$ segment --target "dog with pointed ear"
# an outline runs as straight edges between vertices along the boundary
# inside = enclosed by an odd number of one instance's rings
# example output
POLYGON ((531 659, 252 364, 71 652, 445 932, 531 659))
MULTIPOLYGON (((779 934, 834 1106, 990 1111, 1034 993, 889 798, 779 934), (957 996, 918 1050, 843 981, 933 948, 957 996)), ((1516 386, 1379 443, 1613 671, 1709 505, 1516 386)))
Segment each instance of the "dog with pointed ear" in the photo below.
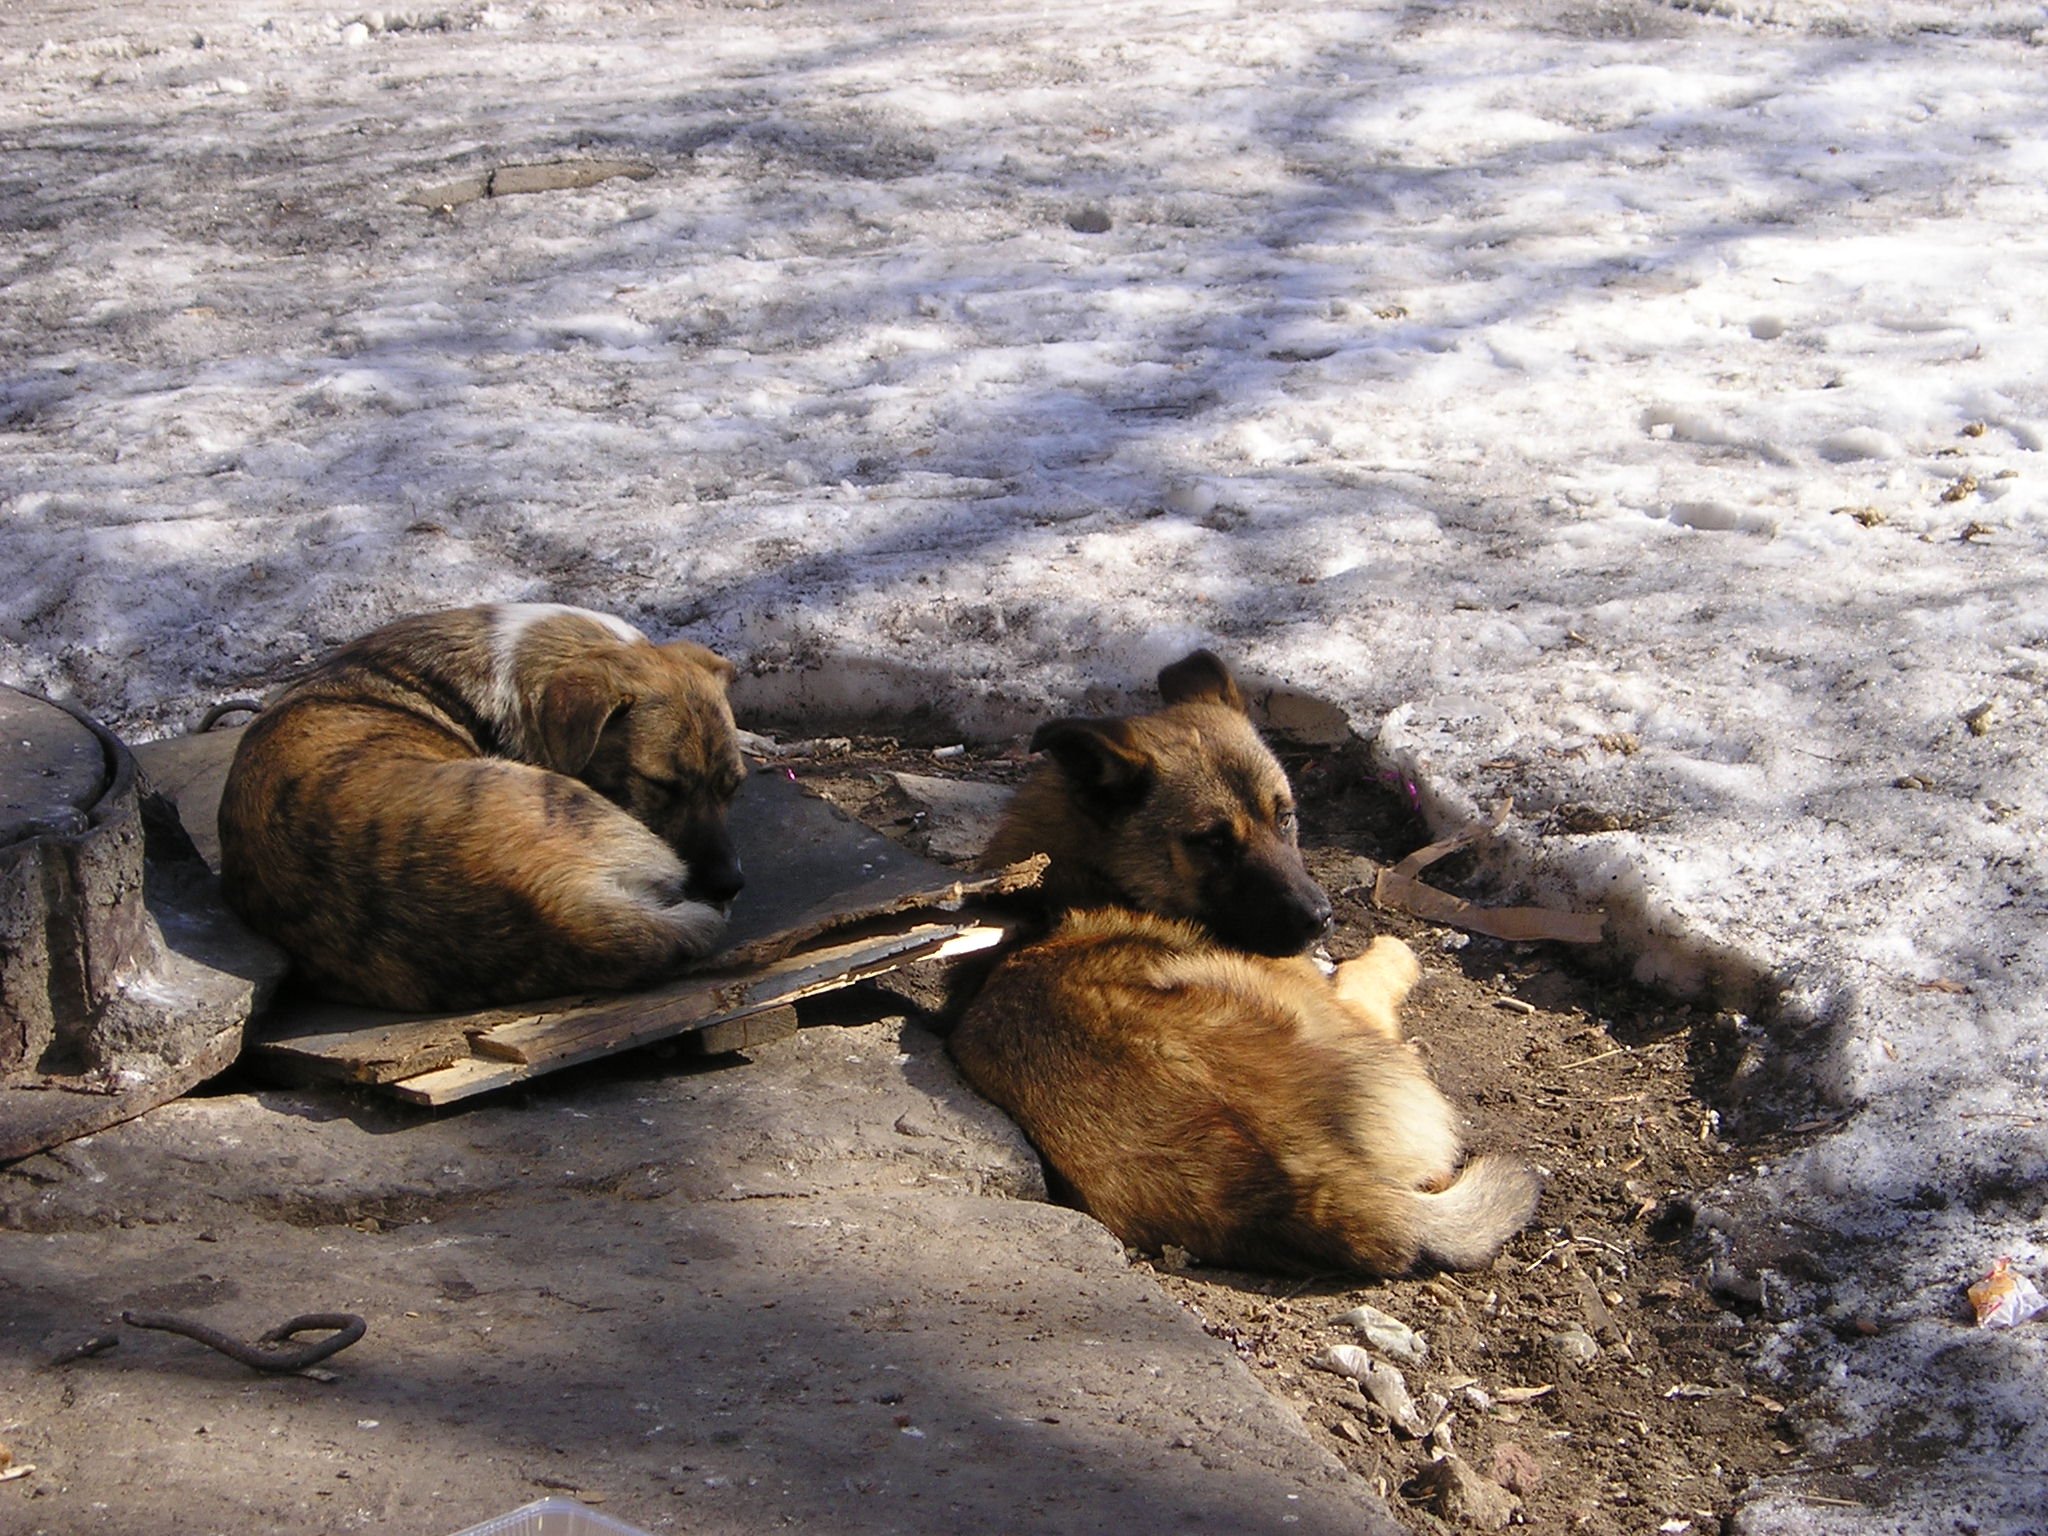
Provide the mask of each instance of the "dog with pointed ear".
POLYGON ((744 877, 726 829, 726 812, 745 774, 726 694, 732 666, 689 641, 658 645, 619 618, 559 605, 515 603, 404 618, 345 646, 271 700, 240 741, 220 807, 223 889, 238 914, 290 952, 308 979, 327 996, 407 1010, 453 1009, 640 984, 714 948, 744 877))
POLYGON ((1161 711, 1135 717, 1058 719, 1038 728, 1030 745, 1048 760, 1018 792, 990 844, 984 861, 1000 865, 1043 852, 1049 857, 1042 891, 1055 909, 1112 904, 1197 923, 1230 947, 1267 955, 1296 954, 1321 935, 1331 918, 1331 902, 1301 861, 1294 797, 1285 772, 1248 717, 1246 701, 1230 671, 1212 652, 1200 649, 1160 671, 1161 711))
POLYGON ((1136 1248, 1178 1247, 1211 1264, 1315 1273, 1343 1270, 1393 1276, 1419 1264, 1481 1269, 1531 1216, 1541 1188, 1537 1174, 1512 1154, 1464 1158, 1457 1115, 1399 1029, 1399 1007, 1422 974, 1415 954, 1386 936, 1328 976, 1299 951, 1324 931, 1332 909, 1302 862, 1287 777, 1246 718, 1244 695, 1217 657, 1200 650, 1160 673, 1161 710, 1127 718, 1053 720, 1032 741, 1048 760, 1018 792, 986 855, 992 864, 1045 853, 1050 930, 995 963, 948 1037, 948 1049, 973 1086, 1013 1116, 1049 1164, 1049 1181, 1136 1248))

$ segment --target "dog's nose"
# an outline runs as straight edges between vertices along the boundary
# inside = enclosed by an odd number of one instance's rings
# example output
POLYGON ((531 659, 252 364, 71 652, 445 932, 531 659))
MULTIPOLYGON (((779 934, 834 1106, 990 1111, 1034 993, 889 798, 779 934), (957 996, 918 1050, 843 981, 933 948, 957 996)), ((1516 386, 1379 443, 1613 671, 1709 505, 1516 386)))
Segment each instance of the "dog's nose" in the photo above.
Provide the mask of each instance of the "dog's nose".
POLYGON ((688 885, 692 895, 715 904, 722 904, 733 899, 745 885, 745 878, 738 859, 733 859, 693 868, 688 885))
POLYGON ((1333 903, 1327 895, 1319 893, 1315 899, 1305 902, 1300 911, 1299 925, 1294 935, 1297 949, 1305 949, 1327 937, 1333 925, 1334 913, 1333 903))
POLYGON ((1309 914, 1316 924, 1320 933, 1327 932, 1332 925, 1334 917, 1334 905, 1328 894, 1318 888, 1316 895, 1309 905, 1309 914))

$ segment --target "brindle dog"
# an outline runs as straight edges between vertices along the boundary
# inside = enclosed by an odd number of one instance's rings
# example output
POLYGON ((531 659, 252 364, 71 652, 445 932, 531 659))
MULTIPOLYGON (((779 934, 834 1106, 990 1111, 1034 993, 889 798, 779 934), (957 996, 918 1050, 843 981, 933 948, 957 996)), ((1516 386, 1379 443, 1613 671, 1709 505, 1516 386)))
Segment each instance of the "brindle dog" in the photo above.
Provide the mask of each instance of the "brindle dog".
POLYGON ((1284 771, 1250 724, 1240 689, 1219 659, 1201 650, 1161 672, 1162 711, 1136 718, 1050 722, 1032 740, 1051 759, 1021 788, 987 852, 991 864, 1046 852, 1045 896, 1061 916, 1050 933, 1000 963, 950 1036, 950 1050, 972 1083, 1015 1117, 1073 1197, 1127 1243, 1150 1250, 1172 1243, 1213 1264, 1303 1272, 1402 1273, 1424 1260, 1452 1268, 1484 1268, 1534 1211, 1541 1181, 1520 1159, 1495 1153, 1463 1162, 1458 1117, 1398 1028, 1397 1010, 1421 973, 1408 946, 1384 936, 1329 978, 1300 951, 1324 932, 1332 907, 1299 856, 1293 798, 1284 771))
POLYGON ((724 819, 745 772, 726 695, 731 665, 689 641, 656 645, 621 619, 557 605, 498 605, 407 617, 347 644, 269 702, 240 742, 219 809, 224 886, 230 904, 254 927, 288 950, 317 988, 335 998, 409 1010, 452 1009, 642 983, 712 949, 724 932, 724 907, 744 883, 724 819))

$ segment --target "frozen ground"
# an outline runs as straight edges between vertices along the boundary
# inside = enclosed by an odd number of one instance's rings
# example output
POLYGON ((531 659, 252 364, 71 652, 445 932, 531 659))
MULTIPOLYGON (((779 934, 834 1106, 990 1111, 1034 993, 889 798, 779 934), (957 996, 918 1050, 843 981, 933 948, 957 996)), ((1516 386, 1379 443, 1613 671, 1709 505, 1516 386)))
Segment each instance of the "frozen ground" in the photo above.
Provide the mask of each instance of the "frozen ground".
POLYGON ((1757 1094, 1805 1093, 1806 1149, 1714 1199, 1735 1284, 1761 1283, 1789 1381, 1819 1388, 1802 1466, 1924 1461, 1923 1491, 1877 1514, 1799 1500, 1800 1466, 1744 1516, 1750 1530, 2040 1530, 2048 1497, 2048 1334, 1965 1330, 1957 1288, 2001 1252, 2037 1274, 2048 1258, 2048 967, 2042 951, 2048 620, 2048 10, 2039 4, 1651 3, 1330 6, 1317 0, 469 4, 357 13, 282 3, 13 0, 0 26, 0 677, 78 701, 135 738, 160 733, 385 616, 475 598, 559 597, 713 642, 743 664, 742 704, 768 724, 823 710, 1000 736, 1052 711, 1119 704, 1192 640, 1340 708, 1445 823, 1512 794, 1503 880, 1603 902, 1644 975, 1754 1001, 1757 1094), (566 157, 642 160, 650 177, 427 211, 399 199, 474 171, 566 157))

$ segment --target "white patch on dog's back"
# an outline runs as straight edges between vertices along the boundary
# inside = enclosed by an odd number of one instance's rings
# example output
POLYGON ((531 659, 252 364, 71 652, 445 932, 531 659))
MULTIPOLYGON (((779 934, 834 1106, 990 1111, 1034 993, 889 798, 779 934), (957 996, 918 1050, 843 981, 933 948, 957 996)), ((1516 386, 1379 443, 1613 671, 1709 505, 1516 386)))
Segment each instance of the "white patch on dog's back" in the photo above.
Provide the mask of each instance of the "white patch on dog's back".
POLYGON ((647 643, 647 637, 634 626, 615 616, 568 605, 549 603, 517 603, 492 605, 489 610, 492 671, 486 697, 493 719, 503 726, 515 721, 519 699, 518 678, 518 653, 525 635, 538 623, 557 617, 576 617, 596 623, 623 643, 647 643))

